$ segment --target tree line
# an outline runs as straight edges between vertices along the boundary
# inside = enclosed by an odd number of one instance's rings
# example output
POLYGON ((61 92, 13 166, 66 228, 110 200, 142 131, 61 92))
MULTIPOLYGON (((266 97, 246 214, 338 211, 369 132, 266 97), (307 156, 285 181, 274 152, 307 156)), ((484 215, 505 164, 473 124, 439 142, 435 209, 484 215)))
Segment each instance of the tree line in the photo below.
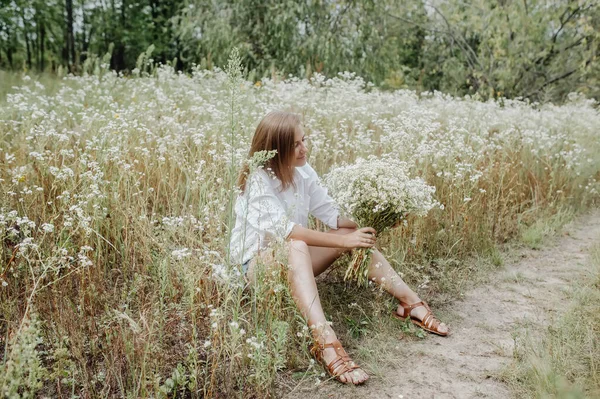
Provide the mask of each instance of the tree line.
POLYGON ((540 101, 561 101, 574 90, 599 100, 600 6, 598 0, 419 0, 219 0, 0 0, 0 69, 61 73, 85 73, 90 64, 106 62, 111 69, 127 73, 139 66, 141 57, 153 63, 169 64, 178 70, 189 71, 195 64, 207 69, 225 65, 231 49, 237 47, 252 79, 268 76, 293 76, 310 77, 315 71, 330 77, 341 71, 351 71, 382 88, 396 89, 439 90, 458 95, 477 95, 484 99, 500 97, 522 97, 540 101))

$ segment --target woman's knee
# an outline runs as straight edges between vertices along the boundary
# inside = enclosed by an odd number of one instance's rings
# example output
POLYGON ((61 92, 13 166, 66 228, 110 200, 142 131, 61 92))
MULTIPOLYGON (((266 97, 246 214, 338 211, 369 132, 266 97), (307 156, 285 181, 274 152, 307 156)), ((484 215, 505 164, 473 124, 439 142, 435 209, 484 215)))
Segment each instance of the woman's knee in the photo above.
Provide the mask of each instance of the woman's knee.
POLYGON ((288 251, 290 256, 296 256, 299 254, 304 254, 309 255, 309 251, 307 243, 301 240, 291 240, 288 244, 288 251))
POLYGON ((293 275, 299 272, 301 273, 305 270, 310 270, 312 274, 312 262, 308 246, 305 241, 297 240, 292 240, 289 244, 288 266, 288 270, 293 275))
POLYGON ((372 260, 378 264, 381 265, 381 264, 386 262, 386 261, 383 255, 378 249, 374 248, 373 249, 372 256, 372 260))

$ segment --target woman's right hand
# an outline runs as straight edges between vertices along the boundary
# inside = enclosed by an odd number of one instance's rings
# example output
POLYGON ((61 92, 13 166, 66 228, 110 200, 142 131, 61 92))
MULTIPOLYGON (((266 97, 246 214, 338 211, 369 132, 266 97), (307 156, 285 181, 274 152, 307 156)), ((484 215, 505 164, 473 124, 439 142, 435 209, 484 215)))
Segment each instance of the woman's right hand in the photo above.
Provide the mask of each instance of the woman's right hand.
POLYGON ((369 247, 373 247, 375 244, 375 240, 376 230, 371 227, 364 227, 357 230, 351 233, 344 235, 344 247, 346 248, 369 247))

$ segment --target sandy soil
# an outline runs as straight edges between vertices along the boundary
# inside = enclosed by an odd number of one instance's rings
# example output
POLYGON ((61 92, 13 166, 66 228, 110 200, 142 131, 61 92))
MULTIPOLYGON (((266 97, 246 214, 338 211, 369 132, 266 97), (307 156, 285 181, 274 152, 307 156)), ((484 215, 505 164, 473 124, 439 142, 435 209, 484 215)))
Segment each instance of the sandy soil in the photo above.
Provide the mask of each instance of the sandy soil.
POLYGON ((564 292, 589 273, 586 260, 591 245, 600 240, 600 211, 580 218, 565 228, 560 236, 552 239, 542 250, 521 250, 516 260, 508 264, 498 273, 493 275, 489 283, 464 294, 463 300, 456 302, 448 312, 435 311, 451 326, 452 335, 446 338, 430 335, 424 340, 401 340, 391 337, 396 343, 386 349, 385 364, 361 364, 372 376, 364 386, 355 387, 343 385, 334 381, 327 381, 315 387, 314 382, 300 384, 283 397, 287 399, 300 398, 507 398, 512 396, 507 386, 494 377, 503 366, 511 361, 515 344, 514 335, 525 327, 530 331, 543 331, 566 307, 564 292))

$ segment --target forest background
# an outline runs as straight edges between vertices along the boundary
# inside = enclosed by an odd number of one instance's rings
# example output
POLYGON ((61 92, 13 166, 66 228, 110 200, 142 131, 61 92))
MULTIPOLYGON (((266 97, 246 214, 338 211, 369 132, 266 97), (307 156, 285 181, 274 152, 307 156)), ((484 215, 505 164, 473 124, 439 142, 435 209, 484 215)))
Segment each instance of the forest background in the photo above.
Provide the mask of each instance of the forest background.
POLYGON ((560 102, 574 90, 596 99, 600 98, 600 64, 597 60, 600 49, 600 9, 597 1, 483 0, 466 1, 356 0, 307 0, 303 1, 247 0, 142 0, 2 0, 0 10, 0 68, 61 74, 91 72, 103 62, 124 73, 134 71, 144 60, 173 65, 178 71, 190 71, 195 64, 208 69, 225 65, 232 49, 237 46, 252 81, 265 76, 289 76, 310 77, 315 71, 330 77, 341 71, 351 71, 383 89, 414 89, 420 92, 437 90, 456 95, 474 94, 483 99, 505 97, 560 102))

